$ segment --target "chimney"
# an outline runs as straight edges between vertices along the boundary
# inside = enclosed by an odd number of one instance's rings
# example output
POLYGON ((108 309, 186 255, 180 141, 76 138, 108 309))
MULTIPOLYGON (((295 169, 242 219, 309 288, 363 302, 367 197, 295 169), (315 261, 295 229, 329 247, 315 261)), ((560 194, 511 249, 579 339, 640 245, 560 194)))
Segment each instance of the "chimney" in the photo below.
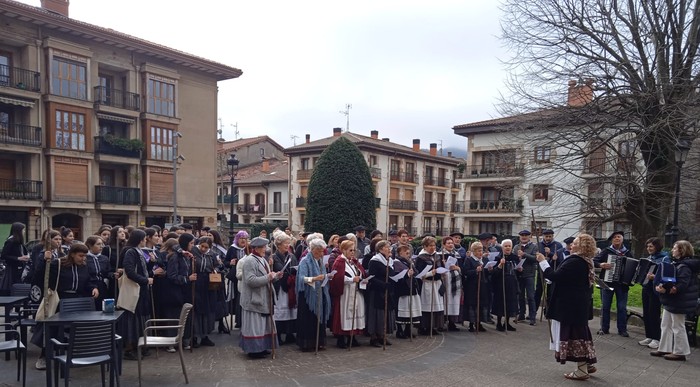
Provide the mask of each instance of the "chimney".
POLYGON ((431 143, 430 146, 430 155, 433 156, 437 156, 437 143, 431 143))
POLYGON ((305 137, 307 145, 309 142, 310 144, 310 134, 306 134, 305 137))
POLYGON ((583 84, 579 84, 574 80, 570 80, 568 83, 568 105, 571 107, 580 107, 585 105, 589 103, 593 100, 593 79, 589 78, 583 80, 583 84))
POLYGON ((418 152, 420 152, 420 139, 413 139, 413 151, 418 152))
POLYGON ((452 152, 450 151, 447 152, 447 157, 451 157, 450 158, 452 157, 452 152))
POLYGON ((379 133, 377 130, 376 130, 372 130, 371 133, 371 138, 376 139, 380 138, 378 137, 379 133))
POLYGON ((54 13, 67 17, 69 17, 69 0, 41 0, 41 8, 54 13))
POLYGON ((382 138, 382 141, 390 142, 390 139, 388 138, 382 138))
POLYGON ((337 128, 333 128, 333 136, 336 137, 341 136, 342 132, 342 128, 336 127, 337 128))
POLYGON ((262 160, 262 166, 261 171, 264 173, 268 173, 270 168, 270 164, 269 159, 266 159, 266 158, 262 160))

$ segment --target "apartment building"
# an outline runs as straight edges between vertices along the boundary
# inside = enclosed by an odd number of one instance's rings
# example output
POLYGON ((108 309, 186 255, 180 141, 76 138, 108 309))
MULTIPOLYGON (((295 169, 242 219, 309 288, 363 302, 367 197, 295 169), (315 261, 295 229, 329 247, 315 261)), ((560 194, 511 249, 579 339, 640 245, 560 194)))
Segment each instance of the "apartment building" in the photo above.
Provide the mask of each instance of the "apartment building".
POLYGON ((431 144, 428 152, 421 150, 420 139, 414 139, 411 148, 391 142, 389 138, 380 138, 378 131, 374 130, 367 136, 349 132, 344 132, 339 128, 334 128, 332 136, 313 141, 306 134, 306 143, 285 149, 289 159, 289 196, 291 204, 289 223, 293 231, 302 231, 305 220, 305 208, 309 182, 315 165, 323 150, 334 141, 341 137, 345 137, 359 148, 368 164, 374 185, 376 197, 377 229, 384 231, 404 228, 412 235, 421 235, 425 233, 444 235, 454 230, 460 230, 461 226, 454 217, 459 190, 456 180, 458 166, 463 160, 450 156, 439 156, 436 143, 431 144))
POLYGON ((29 238, 37 238, 43 228, 71 227, 79 240, 94 232, 102 224, 163 225, 172 220, 176 176, 178 213, 186 222, 215 226, 217 213, 216 186, 201 181, 216 181, 216 160, 217 82, 241 76, 240 70, 115 31, 69 18, 69 0, 43 0, 39 8, 8 0, 0 0, 0 119, 0 223, 23 222, 29 226, 29 238))

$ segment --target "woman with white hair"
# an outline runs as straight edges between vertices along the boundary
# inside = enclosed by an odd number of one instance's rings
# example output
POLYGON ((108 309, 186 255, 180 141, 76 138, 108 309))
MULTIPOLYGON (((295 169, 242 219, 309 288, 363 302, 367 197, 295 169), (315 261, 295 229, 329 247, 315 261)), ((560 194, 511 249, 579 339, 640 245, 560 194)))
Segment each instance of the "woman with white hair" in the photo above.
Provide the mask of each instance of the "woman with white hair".
POLYGON ((307 238, 309 252, 302 259, 299 265, 296 281, 296 288, 298 309, 297 316, 297 344, 302 351, 324 350, 326 346, 325 332, 330 310, 330 298, 328 281, 324 281, 327 273, 322 261, 326 245, 322 237, 307 238))
POLYGON ((516 317, 518 312, 518 300, 517 298, 519 289, 515 269, 519 261, 518 255, 513 252, 513 242, 509 239, 504 239, 501 243, 503 251, 499 253, 498 264, 494 269, 492 279, 492 286, 494 295, 493 299, 492 310, 493 314, 497 316, 497 324, 496 329, 499 331, 514 331, 517 329, 511 325, 509 321, 510 317, 516 317), (505 323, 502 323, 502 319, 505 315, 505 323))
POLYGON ((275 289, 276 299, 274 310, 274 317, 279 342, 282 344, 282 333, 286 335, 284 343, 287 344, 296 342, 295 335, 297 314, 296 279, 298 261, 295 255, 290 252, 291 237, 281 231, 273 234, 276 251, 273 257, 273 270, 277 272, 283 272, 282 278, 273 284, 275 289))

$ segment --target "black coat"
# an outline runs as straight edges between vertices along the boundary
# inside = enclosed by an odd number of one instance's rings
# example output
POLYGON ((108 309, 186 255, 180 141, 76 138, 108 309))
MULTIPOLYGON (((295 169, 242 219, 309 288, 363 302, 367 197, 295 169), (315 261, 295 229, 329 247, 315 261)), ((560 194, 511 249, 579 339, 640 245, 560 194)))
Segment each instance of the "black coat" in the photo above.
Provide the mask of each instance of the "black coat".
POLYGON ((139 315, 151 315, 152 312, 151 307, 148 283, 149 276, 145 261, 141 249, 134 247, 125 250, 122 258, 124 273, 129 279, 139 284, 139 299, 134 314, 139 315))
POLYGON ((97 279, 91 275, 87 265, 77 266, 79 265, 68 265, 60 267, 60 274, 58 268, 60 260, 53 260, 50 265, 49 287, 57 291, 60 299, 82 297, 91 297, 93 289, 97 288, 97 279), (57 282, 58 278, 58 288, 56 288, 57 282))
POLYGON ((589 268, 587 262, 581 257, 575 254, 569 256, 555 271, 551 266, 544 271, 544 277, 553 282, 551 298, 547 312, 548 318, 556 320, 563 324, 572 325, 587 325, 591 315, 592 301, 592 288, 589 282, 589 268))
POLYGON ((482 270, 481 275, 477 272, 477 267, 482 266, 483 268, 483 262, 480 260, 476 260, 469 255, 464 261, 462 269, 462 274, 465 278, 464 297, 464 306, 476 307, 477 303, 477 299, 479 299, 479 306, 487 306, 490 298, 490 293, 487 288, 488 284, 486 274, 486 270, 482 270), (479 279, 481 283, 479 286, 479 279))
POLYGON ((0 290, 9 295, 11 291, 12 284, 19 283, 21 282, 21 274, 24 267, 25 263, 19 260, 19 257, 28 254, 26 249, 22 243, 11 236, 6 240, 2 249, 2 253, 0 254, 6 265, 5 273, 5 277, 3 278, 0 290))
POLYGON ((290 281, 290 276, 296 276, 297 269, 292 267, 298 266, 299 264, 296 256, 288 251, 276 251, 273 257, 273 262, 272 271, 277 272, 281 271, 289 259, 291 261, 284 270, 283 277, 279 280, 273 282, 273 286, 277 295, 280 289, 289 294, 289 287, 295 288, 295 279, 290 281))
MULTIPOLYGON (((697 302, 699 295, 700 285, 698 282, 697 274, 700 270, 700 260, 692 258, 684 258, 680 260, 674 260, 673 264, 676 268, 676 284, 674 285, 677 290, 675 294, 665 293, 657 293, 664 309, 673 314, 687 314, 694 313, 697 307, 697 302)), ((655 284, 659 284, 660 274, 655 277, 655 284)))
MULTIPOLYGON (((385 299, 385 294, 388 295, 387 306, 387 310, 395 310, 397 301, 395 286, 396 282, 390 279, 386 280, 387 272, 387 266, 380 261, 376 260, 369 260, 368 268, 369 266, 368 276, 374 275, 374 277, 369 280, 368 293, 368 297, 372 298, 375 309, 384 309, 385 299)), ((394 269, 388 266, 388 276, 390 277, 396 275, 394 269)))
POLYGON ((188 278, 191 273, 191 259, 186 257, 180 253, 173 253, 168 259, 166 272, 167 280, 164 289, 168 295, 164 301, 165 306, 181 308, 183 304, 192 302, 192 290, 191 283, 188 278))
POLYGON ((86 263, 89 272, 96 282, 99 293, 96 305, 101 306, 101 300, 108 298, 109 293, 107 284, 110 277, 114 277, 110 267, 109 258, 101 254, 95 256, 91 254, 88 254, 86 263))

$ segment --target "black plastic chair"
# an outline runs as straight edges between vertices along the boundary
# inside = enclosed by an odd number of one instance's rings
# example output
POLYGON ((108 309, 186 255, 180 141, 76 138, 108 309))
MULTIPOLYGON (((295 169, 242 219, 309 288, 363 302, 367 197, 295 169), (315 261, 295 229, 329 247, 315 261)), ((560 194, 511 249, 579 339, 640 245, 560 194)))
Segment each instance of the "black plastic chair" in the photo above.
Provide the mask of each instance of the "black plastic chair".
POLYGON ((70 375, 70 369, 73 368, 100 365, 102 386, 105 387, 105 366, 110 365, 110 386, 115 379, 119 386, 119 380, 116 370, 116 363, 115 330, 114 325, 110 322, 73 322, 70 327, 69 340, 65 343, 54 338, 50 339, 56 351, 52 359, 54 363, 54 384, 58 386, 59 368, 59 362, 64 368, 64 383, 66 387, 69 385, 70 375), (59 351, 66 353, 60 355, 59 351))
POLYGON ((66 313, 86 311, 95 311, 96 309, 94 299, 90 297, 79 297, 75 298, 69 298, 60 300, 59 305, 59 313, 66 313))
POLYGON ((26 346, 21 342, 20 335, 14 328, 12 324, 0 324, 1 329, 0 331, 0 335, 5 334, 6 336, 6 340, 0 342, 0 353, 9 352, 15 352, 18 361, 17 370, 17 381, 20 381, 20 368, 22 371, 22 386, 26 386, 26 346))

